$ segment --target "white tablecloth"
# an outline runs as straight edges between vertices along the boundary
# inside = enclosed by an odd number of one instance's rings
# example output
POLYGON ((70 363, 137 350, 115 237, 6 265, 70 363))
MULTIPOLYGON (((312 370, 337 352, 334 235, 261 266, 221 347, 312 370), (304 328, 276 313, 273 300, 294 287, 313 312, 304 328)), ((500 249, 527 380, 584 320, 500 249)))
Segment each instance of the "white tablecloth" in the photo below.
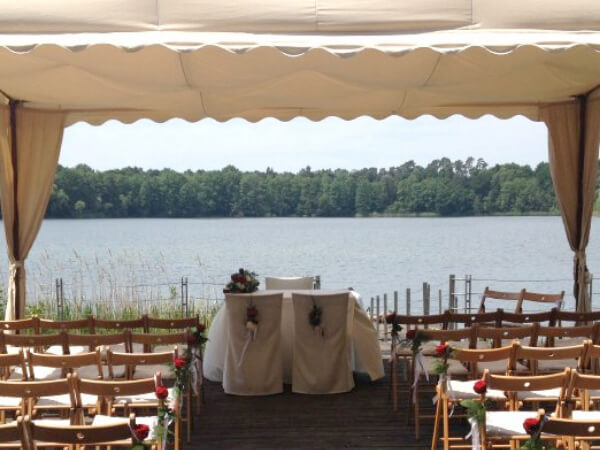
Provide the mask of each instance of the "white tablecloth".
MULTIPOLYGON (((377 333, 361 304, 360 295, 353 291, 347 291, 354 300, 355 309, 352 332, 353 342, 353 371, 367 373, 373 381, 384 376, 383 363, 377 333)), ((228 323, 223 305, 216 314, 210 327, 205 351, 203 369, 205 378, 212 381, 221 382, 222 378, 228 334, 228 323)), ((261 293, 280 292, 284 293, 282 309, 282 344, 284 368, 284 383, 291 383, 293 353, 294 325, 294 313, 291 296, 292 292, 321 294, 336 293, 327 291, 297 291, 260 291, 261 293)))

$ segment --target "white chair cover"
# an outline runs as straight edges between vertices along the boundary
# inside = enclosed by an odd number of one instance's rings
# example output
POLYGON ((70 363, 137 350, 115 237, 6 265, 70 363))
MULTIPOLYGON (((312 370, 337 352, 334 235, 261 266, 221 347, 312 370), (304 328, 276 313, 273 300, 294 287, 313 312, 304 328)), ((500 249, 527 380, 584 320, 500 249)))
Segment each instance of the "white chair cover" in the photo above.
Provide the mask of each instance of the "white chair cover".
POLYGON ((267 395, 281 393, 283 389, 283 365, 281 345, 281 323, 283 294, 227 294, 225 298, 225 305, 227 317, 230 324, 223 374, 223 388, 226 393, 238 395, 267 395), (246 326, 247 308, 252 303, 258 310, 258 325, 254 338, 246 326))
POLYGON ((265 277, 265 290, 313 290, 313 277, 265 277))
POLYGON ((294 311, 294 320, 295 332, 293 358, 292 387, 292 392, 311 394, 341 393, 351 391, 354 386, 352 370, 351 344, 354 309, 353 301, 349 297, 347 293, 318 295, 299 294, 293 293, 292 300, 294 311), (321 323, 320 327, 313 327, 309 321, 309 316, 314 304, 322 309, 321 323))

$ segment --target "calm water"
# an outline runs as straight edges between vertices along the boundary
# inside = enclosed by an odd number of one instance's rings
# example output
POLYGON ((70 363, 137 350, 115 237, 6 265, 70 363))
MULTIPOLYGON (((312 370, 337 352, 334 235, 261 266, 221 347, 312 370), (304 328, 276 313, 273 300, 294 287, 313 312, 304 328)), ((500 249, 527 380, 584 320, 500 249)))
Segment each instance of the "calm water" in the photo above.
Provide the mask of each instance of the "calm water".
MULTIPOLYGON (((156 219, 82 220, 46 220, 28 260, 29 293, 38 296, 50 295, 54 278, 63 276, 67 289, 88 291, 88 297, 105 295, 117 286, 143 285, 134 289, 152 289, 146 285, 162 284, 176 285, 182 276, 188 276, 192 296, 217 297, 230 273, 240 267, 251 269, 262 275, 321 275, 323 289, 354 287, 368 301, 370 296, 413 288, 413 312, 418 311, 423 280, 429 282, 437 303, 437 289, 443 289, 446 303, 449 274, 472 274, 474 278, 489 280, 559 280, 536 283, 484 281, 474 283, 474 290, 479 291, 487 284, 499 289, 527 287, 541 291, 571 291, 572 259, 560 217, 478 217, 474 218, 362 218, 334 219, 293 218, 244 219, 156 219)), ((600 273, 600 233, 598 219, 594 219, 589 250, 589 268, 600 273)), ((4 279, 7 275, 6 257, 2 256, 0 263, 4 279)))

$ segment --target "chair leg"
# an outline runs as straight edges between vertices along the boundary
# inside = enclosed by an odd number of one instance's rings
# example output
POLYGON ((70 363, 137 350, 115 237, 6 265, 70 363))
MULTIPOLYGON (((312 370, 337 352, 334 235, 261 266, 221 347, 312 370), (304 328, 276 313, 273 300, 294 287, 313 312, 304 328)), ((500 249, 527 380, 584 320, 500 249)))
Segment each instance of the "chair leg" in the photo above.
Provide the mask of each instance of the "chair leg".
POLYGON ((395 358, 391 360, 391 376, 393 404, 393 410, 396 411, 398 410, 398 391, 397 368, 397 361, 395 358))
POLYGON ((191 402, 191 393, 188 391, 186 395, 186 411, 187 441, 188 445, 191 441, 192 423, 191 402))
POLYGON ((415 439, 418 441, 420 438, 420 415, 419 394, 417 385, 414 389, 414 402, 413 406, 414 410, 414 421, 415 439))
POLYGON ((443 424, 444 446, 444 450, 449 450, 450 446, 450 442, 449 411, 449 405, 447 397, 443 396, 442 403, 441 409, 442 409, 443 424))
POLYGON ((441 394, 440 386, 436 387, 437 398, 435 414, 434 421, 434 426, 431 446, 431 450, 436 450, 437 448, 439 437, 439 429, 440 417, 442 401, 441 394))

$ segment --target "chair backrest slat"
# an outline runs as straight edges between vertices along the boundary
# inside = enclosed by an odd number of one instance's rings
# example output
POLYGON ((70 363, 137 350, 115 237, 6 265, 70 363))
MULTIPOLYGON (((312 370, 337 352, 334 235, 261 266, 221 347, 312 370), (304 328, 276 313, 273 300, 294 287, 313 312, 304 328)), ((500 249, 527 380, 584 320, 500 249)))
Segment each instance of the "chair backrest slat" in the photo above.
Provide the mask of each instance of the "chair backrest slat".
POLYGON ((522 290, 519 292, 515 292, 497 291, 489 289, 489 287, 485 287, 484 291, 481 298, 478 312, 483 314, 486 310, 486 301, 490 299, 496 300, 509 301, 515 301, 517 305, 518 305, 524 290, 522 290))

